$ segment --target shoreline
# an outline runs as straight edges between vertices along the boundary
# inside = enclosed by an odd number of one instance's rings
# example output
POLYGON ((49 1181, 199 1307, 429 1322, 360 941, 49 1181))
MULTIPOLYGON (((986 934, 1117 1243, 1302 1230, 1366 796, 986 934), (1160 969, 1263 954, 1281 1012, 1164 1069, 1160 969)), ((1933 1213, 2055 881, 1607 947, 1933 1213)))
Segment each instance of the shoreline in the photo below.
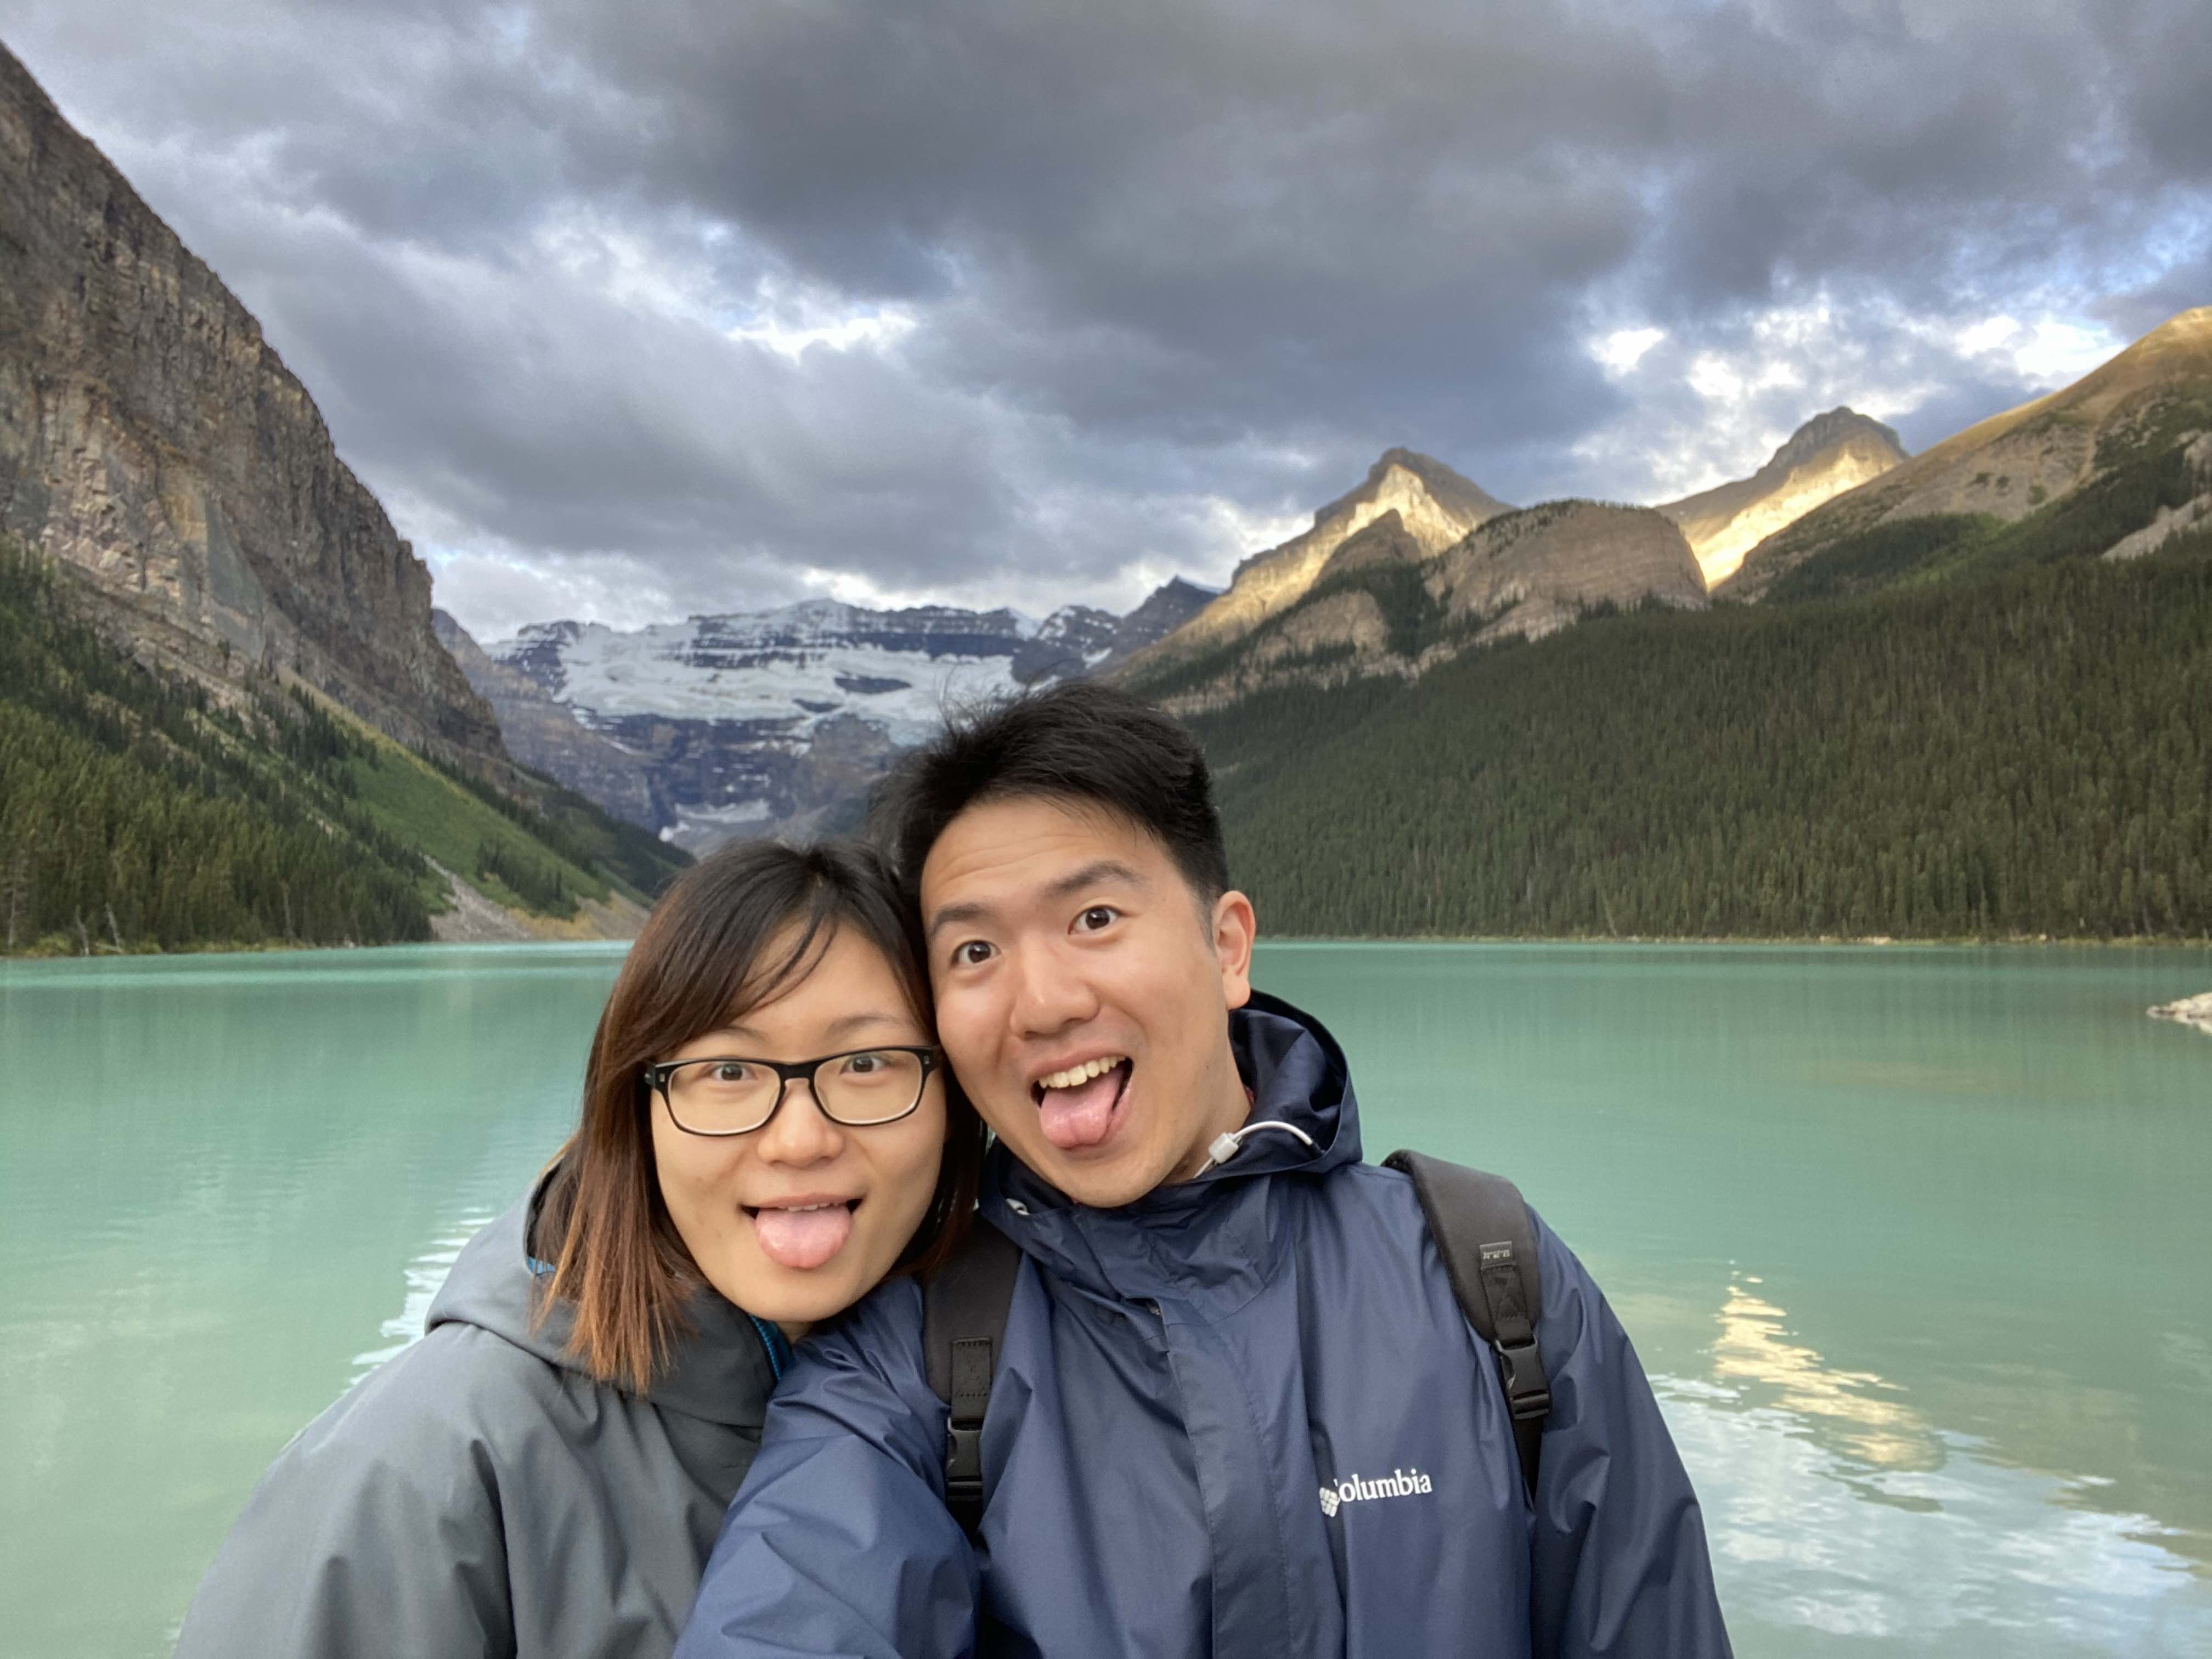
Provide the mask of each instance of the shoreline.
MULTIPOLYGON (((1262 931, 1261 945, 1530 945, 1747 946, 1805 948, 1923 950, 1972 948, 2032 948, 2054 950, 2191 950, 2212 953, 2212 938, 2142 935, 2106 939, 2047 935, 1923 937, 1821 935, 1607 935, 1476 934, 1473 935, 1268 934, 1262 931)), ((545 936, 505 939, 437 939, 362 944, 353 941, 319 943, 292 940, 252 943, 222 940, 167 950, 151 945, 118 948, 112 942, 95 942, 88 951, 75 948, 0 950, 0 963, 75 960, 173 958, 328 951, 368 951, 392 949, 480 948, 486 944, 628 944, 626 938, 557 933, 545 936)))

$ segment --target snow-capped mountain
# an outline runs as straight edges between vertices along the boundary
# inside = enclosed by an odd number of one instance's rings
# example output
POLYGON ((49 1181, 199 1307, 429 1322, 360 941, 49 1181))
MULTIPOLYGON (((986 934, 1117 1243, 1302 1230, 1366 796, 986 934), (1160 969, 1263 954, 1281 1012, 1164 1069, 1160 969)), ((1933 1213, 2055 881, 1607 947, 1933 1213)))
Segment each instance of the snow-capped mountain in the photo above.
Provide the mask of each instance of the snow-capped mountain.
POLYGON ((949 708, 1089 672, 1138 650, 1196 612, 1213 594, 1178 579, 1159 590, 1125 619, 1091 607, 1068 606, 1038 622, 1006 609, 981 612, 940 606, 881 611, 815 599, 766 612, 706 616, 629 632, 574 621, 538 624, 485 650, 493 662, 526 678, 538 696, 525 695, 510 673, 477 687, 501 713, 519 757, 590 793, 595 776, 567 777, 574 757, 567 744, 535 756, 501 702, 556 702, 584 727, 638 757, 651 784, 654 823, 665 837, 699 851, 738 836, 844 828, 896 751, 925 739, 949 708))

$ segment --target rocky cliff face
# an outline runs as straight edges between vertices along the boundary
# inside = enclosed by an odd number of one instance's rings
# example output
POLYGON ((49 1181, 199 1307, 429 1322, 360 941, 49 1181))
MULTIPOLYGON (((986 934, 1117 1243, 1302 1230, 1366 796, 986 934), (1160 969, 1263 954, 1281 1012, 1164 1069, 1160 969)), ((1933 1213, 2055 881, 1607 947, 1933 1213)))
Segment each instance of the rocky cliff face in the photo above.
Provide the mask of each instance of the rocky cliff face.
POLYGON ((1658 510, 1563 500, 1489 521, 1442 556, 1426 578, 1449 622, 1480 622, 1475 644, 1510 636, 1540 638, 1568 625, 1589 607, 1608 604, 1626 607, 1650 599, 1685 609, 1703 609, 1708 599, 1700 567, 1682 531, 1658 510))
POLYGON ((2182 313, 2069 387, 1983 421, 1814 510, 1755 546, 1724 590, 1731 599, 1761 599, 1778 578, 1826 549, 1880 525, 1936 515, 1978 514, 2010 524, 2089 483, 2147 441, 2179 445, 2194 441, 2197 432, 2162 433, 2174 408, 2212 400, 2212 307, 2182 313))
POLYGON ((1753 546, 1832 498, 1887 472, 1909 459, 1896 433, 1886 425, 1842 406, 1808 421, 1754 475, 1657 507, 1681 528, 1699 562, 1708 588, 1733 576, 1753 546))
POLYGON ((1206 588, 1176 576, 1154 591, 1146 600, 1116 623, 1105 655, 1091 665, 1091 672, 1106 676, 1128 659, 1174 632, 1220 596, 1220 590, 1206 588))
POLYGON ((505 768, 495 719, 431 632, 429 575, 368 490, 337 456, 318 410, 235 298, 145 204, 95 148, 69 126, 20 63, 0 48, 0 527, 52 557, 139 653, 220 686, 250 664, 300 675, 400 740, 467 765, 505 768))
POLYGON ((1394 447, 1378 459, 1361 485, 1318 510, 1310 531, 1240 563, 1227 590, 1154 647, 1118 665, 1121 672, 1139 678, 1231 645, 1298 603, 1316 585, 1340 547, 1388 514, 1395 516, 1398 533, 1427 553, 1440 552, 1485 520, 1510 509, 1443 464, 1409 450, 1394 447))
POLYGON ((432 612, 435 636, 461 669, 471 687, 493 709, 509 753, 521 763, 562 781, 618 817, 656 830, 675 822, 667 803, 656 796, 646 760, 589 728, 528 675, 489 656, 455 620, 441 609, 432 612))
POLYGON ((1151 643, 1215 596, 1179 579, 1164 586, 1124 618, 1091 607, 1069 606, 1037 623, 1006 610, 981 612, 939 606, 885 611, 814 600, 774 611, 702 617, 627 633, 570 621, 532 626, 474 660, 465 632, 451 630, 471 681, 498 708, 515 754, 609 809, 697 852, 738 836, 807 834, 844 827, 898 750, 934 733, 948 708, 1080 675, 1151 643))

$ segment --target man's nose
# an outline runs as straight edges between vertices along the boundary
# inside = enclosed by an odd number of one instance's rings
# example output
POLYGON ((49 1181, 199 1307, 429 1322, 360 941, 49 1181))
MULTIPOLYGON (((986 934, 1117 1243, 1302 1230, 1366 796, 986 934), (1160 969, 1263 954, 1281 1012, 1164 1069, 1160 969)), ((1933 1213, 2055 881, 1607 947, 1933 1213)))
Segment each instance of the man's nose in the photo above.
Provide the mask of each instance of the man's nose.
POLYGON ((1098 1000, 1086 977, 1060 953, 1049 949, 1032 949, 1014 954, 1015 995, 1010 1014, 1014 1031, 1020 1036, 1048 1036, 1093 1017, 1098 1010, 1098 1000))
POLYGON ((797 1079, 787 1085, 782 1102, 768 1124, 757 1132, 757 1154, 766 1162, 804 1166, 833 1158, 843 1149, 843 1130, 823 1113, 808 1081, 797 1079))

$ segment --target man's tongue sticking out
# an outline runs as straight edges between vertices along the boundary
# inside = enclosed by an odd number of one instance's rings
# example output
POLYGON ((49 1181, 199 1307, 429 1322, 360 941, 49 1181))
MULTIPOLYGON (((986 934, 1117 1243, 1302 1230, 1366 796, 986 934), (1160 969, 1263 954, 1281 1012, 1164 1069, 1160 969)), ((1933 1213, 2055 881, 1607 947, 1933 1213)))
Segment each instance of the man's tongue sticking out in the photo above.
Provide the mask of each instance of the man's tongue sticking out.
POLYGON ((1096 1145, 1104 1139, 1111 1127, 1113 1113, 1128 1075, 1127 1062, 1073 1087, 1045 1089, 1039 1106, 1040 1126, 1047 1139, 1063 1152, 1096 1145))
POLYGON ((853 1224, 853 1211, 848 1203, 804 1209, 762 1207, 755 1215, 757 1238, 763 1252, 775 1264, 794 1269, 811 1269, 823 1266, 836 1255, 849 1237, 853 1224))

